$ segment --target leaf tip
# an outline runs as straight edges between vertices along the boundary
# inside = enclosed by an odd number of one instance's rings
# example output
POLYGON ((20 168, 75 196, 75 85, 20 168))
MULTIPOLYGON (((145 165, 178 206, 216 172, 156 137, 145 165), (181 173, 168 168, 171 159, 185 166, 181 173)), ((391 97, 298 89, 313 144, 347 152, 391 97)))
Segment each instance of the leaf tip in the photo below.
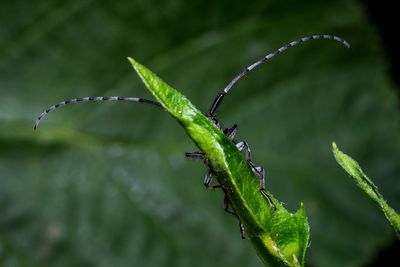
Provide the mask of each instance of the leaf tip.
POLYGON ((332 151, 337 161, 341 161, 340 157, 344 155, 341 154, 343 154, 342 151, 341 152, 336 143, 337 142, 332 142, 332 151))
POLYGON ((150 91, 153 91, 150 89, 153 89, 154 85, 153 86, 150 82, 151 79, 155 77, 155 75, 149 70, 134 59, 131 57, 127 57, 128 61, 130 62, 132 66, 143 82, 150 91))
POLYGON ((127 57, 127 59, 135 69, 136 70, 139 64, 136 60, 131 57, 127 57))
POLYGON ((133 66, 136 62, 133 58, 128 56, 127 59, 133 66))
POLYGON ((132 66, 139 75, 142 79, 143 77, 143 73, 147 70, 142 65, 133 58, 131 57, 127 57, 128 61, 130 62, 132 66))
POLYGON ((338 148, 335 142, 332 142, 332 148, 333 150, 337 150, 338 148))
POLYGON ((343 158, 345 155, 341 152, 336 143, 337 142, 332 142, 332 151, 335 158, 337 162, 341 165, 342 165, 343 159, 343 158))
POLYGON ((305 206, 303 202, 302 203, 301 201, 300 206, 299 210, 298 210, 303 217, 307 218, 305 206))

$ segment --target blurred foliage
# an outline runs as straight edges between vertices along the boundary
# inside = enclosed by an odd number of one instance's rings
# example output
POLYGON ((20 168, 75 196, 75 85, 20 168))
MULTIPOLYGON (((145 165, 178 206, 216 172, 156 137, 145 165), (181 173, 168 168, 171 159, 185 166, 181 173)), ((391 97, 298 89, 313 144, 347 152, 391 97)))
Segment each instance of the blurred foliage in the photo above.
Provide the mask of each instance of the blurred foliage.
POLYGON ((339 165, 354 179, 359 187, 373 200, 379 205, 386 218, 391 225, 394 231, 396 232, 398 239, 400 239, 400 215, 388 205, 384 198, 379 192, 378 188, 376 186, 372 181, 362 170, 358 163, 353 159, 338 149, 336 143, 332 143, 332 148, 334 156, 339 165))
POLYGON ((113 95, 151 97, 126 61, 126 55, 135 57, 188 97, 198 107, 205 112, 216 95, 239 71, 267 52, 301 36, 317 33, 335 34, 348 40, 353 48, 349 50, 331 41, 315 41, 290 50, 249 75, 234 88, 221 108, 219 116, 224 125, 239 124, 238 139, 246 139, 252 147, 255 162, 267 169, 267 187, 293 211, 304 200, 311 227, 311 242, 306 261, 310 266, 361 266, 371 259, 379 248, 387 246, 395 237, 378 208, 339 169, 330 153, 330 144, 334 139, 365 168, 395 210, 400 210, 400 150, 398 105, 394 91, 386 73, 387 69, 376 33, 358 2, 354 1, 222 1, 39 1, 4 0, 0 4, 0 266, 261 266, 249 242, 241 240, 236 220, 222 211, 222 193, 205 190, 201 182, 207 169, 200 162, 185 159, 183 154, 196 148, 172 118, 156 109, 142 105, 98 103, 69 106, 50 115, 36 134, 32 130, 34 119, 48 106, 64 99, 78 96, 113 95))

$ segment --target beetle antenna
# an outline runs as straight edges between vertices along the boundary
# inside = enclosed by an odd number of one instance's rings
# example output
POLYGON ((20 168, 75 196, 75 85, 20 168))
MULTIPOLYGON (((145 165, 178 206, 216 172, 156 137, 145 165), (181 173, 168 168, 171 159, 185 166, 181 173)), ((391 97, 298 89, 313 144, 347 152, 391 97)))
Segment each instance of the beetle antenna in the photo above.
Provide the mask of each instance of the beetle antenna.
POLYGON ((161 104, 158 102, 141 98, 131 97, 123 97, 115 96, 107 97, 101 96, 99 97, 85 97, 75 98, 67 100, 62 101, 50 107, 40 114, 40 115, 36 120, 34 126, 34 130, 36 130, 39 125, 41 121, 46 115, 55 110, 63 106, 70 104, 82 102, 95 101, 120 101, 135 102, 151 104, 156 106, 160 106, 161 108, 161 104))
POLYGON ((297 40, 291 42, 283 46, 271 53, 265 56, 245 69, 230 82, 224 89, 216 98, 213 103, 207 115, 209 118, 214 119, 214 114, 217 108, 220 104, 225 96, 233 86, 237 82, 244 76, 249 72, 261 64, 269 60, 274 57, 290 48, 299 44, 305 42, 312 40, 321 39, 331 39, 337 41, 342 44, 348 48, 350 48, 349 43, 345 40, 339 37, 331 35, 311 35, 313 36, 304 37, 297 40))

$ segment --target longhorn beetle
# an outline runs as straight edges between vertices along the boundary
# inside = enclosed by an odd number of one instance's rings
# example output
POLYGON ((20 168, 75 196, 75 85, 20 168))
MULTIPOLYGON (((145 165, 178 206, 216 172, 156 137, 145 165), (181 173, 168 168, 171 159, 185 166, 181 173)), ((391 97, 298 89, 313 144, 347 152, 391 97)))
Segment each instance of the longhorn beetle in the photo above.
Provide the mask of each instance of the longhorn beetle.
MULTIPOLYGON (((206 116, 214 124, 224 133, 229 140, 235 144, 237 149, 245 152, 245 157, 250 168, 259 178, 260 188, 260 192, 274 211, 276 207, 275 204, 269 194, 265 189, 265 171, 263 167, 259 167, 254 164, 251 158, 251 152, 250 147, 246 141, 235 142, 234 140, 237 130, 237 126, 236 124, 229 128, 222 128, 215 114, 217 109, 222 102, 225 96, 238 81, 249 72, 261 64, 271 59, 277 55, 298 44, 312 40, 323 39, 329 39, 337 41, 349 48, 351 46, 344 39, 331 35, 311 35, 313 36, 304 37, 289 43, 270 53, 246 68, 233 79, 217 96, 211 106, 206 116)), ((43 118, 52 111, 68 104, 91 101, 120 101, 144 103, 160 107, 163 107, 159 102, 142 98, 113 96, 109 97, 101 96, 96 97, 81 97, 62 101, 50 107, 39 115, 34 126, 35 131, 36 129, 43 118)), ((222 190, 224 194, 224 210, 229 213, 235 215, 239 220, 240 230, 242 238, 244 239, 243 226, 236 212, 232 207, 228 196, 230 192, 230 188, 224 184, 220 183, 215 185, 211 185, 212 178, 215 173, 207 158, 206 154, 200 151, 193 152, 187 152, 185 157, 196 158, 202 160, 207 165, 209 169, 204 179, 204 183, 205 187, 214 189, 218 188, 222 190)))

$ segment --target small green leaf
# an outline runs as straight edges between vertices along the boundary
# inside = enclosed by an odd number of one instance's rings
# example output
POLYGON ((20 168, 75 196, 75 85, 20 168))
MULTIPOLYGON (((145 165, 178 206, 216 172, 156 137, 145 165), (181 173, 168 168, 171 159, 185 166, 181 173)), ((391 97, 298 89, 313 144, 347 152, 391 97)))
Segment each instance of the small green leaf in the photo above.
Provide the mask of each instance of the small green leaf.
POLYGON ((290 213, 270 194, 271 198, 277 208, 275 210, 260 192, 259 179, 252 171, 244 156, 219 128, 197 109, 191 103, 187 98, 164 82, 149 70, 132 59, 128 58, 146 86, 167 111, 171 115, 181 124, 187 133, 201 151, 207 155, 208 161, 214 172, 219 183, 229 188, 228 195, 233 207, 244 226, 246 234, 252 242, 261 260, 266 266, 281 267, 285 266, 296 267, 304 266, 304 260, 309 238, 309 226, 303 205, 295 214, 290 213))
POLYGON ((353 177, 356 181, 359 187, 372 199, 380 206, 385 215, 387 219, 390 223, 395 231, 400 240, 400 215, 388 205, 383 197, 379 192, 377 187, 367 176, 362 170, 358 163, 353 159, 338 149, 337 145, 334 143, 332 143, 334 156, 336 160, 349 175, 353 177))

